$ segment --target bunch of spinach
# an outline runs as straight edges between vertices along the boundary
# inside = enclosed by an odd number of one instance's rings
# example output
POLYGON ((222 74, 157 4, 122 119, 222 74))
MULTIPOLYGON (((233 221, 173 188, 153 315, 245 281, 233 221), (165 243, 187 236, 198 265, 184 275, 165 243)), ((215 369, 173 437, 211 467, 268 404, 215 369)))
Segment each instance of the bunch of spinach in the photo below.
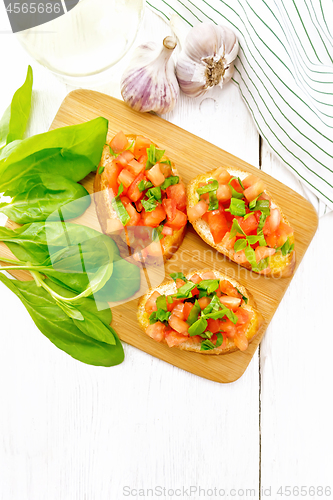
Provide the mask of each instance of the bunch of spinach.
POLYGON ((109 121, 101 117, 82 124, 61 128, 23 139, 31 108, 32 80, 32 70, 29 66, 25 83, 14 95, 11 104, 0 121, 0 192, 12 198, 11 203, 0 203, 0 211, 14 221, 25 225, 15 230, 0 227, 0 241, 5 242, 17 260, 1 258, 6 264, 0 267, 0 280, 21 299, 39 330, 59 348, 82 362, 94 365, 111 366, 121 363, 124 358, 123 348, 115 332, 110 326, 112 315, 107 302, 125 300, 134 294, 140 287, 140 269, 120 257, 118 248, 112 239, 87 227, 64 222, 82 214, 90 204, 89 194, 78 182, 97 168, 106 139, 109 121), (30 272, 35 281, 23 282, 7 278, 1 271, 23 269, 30 272))

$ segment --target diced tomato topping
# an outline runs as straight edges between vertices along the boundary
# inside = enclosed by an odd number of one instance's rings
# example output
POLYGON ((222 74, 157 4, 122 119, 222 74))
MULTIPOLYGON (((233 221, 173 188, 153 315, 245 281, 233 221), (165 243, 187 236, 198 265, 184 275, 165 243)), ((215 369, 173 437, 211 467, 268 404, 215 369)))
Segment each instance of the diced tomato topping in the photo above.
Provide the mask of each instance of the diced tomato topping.
POLYGON ((265 258, 275 254, 275 249, 264 246, 258 246, 255 250, 255 255, 257 263, 261 260, 265 258))
POLYGON ((156 300, 161 294, 159 292, 155 291, 148 299, 145 305, 145 311, 150 315, 152 312, 157 311, 156 300))
POLYGON ((161 163, 160 161, 159 165, 161 172, 164 176, 166 178, 172 175, 172 171, 171 166, 165 163, 161 163))
POLYGON ((208 222, 215 244, 216 244, 220 243, 228 230, 228 225, 225 217, 223 213, 217 212, 219 213, 208 212, 208 222))
POLYGON ((136 208, 138 212, 141 212, 143 210, 143 206, 141 200, 139 200, 135 202, 136 208))
POLYGON ((151 227, 158 227, 162 221, 166 218, 166 213, 164 209, 161 204, 157 204, 157 207, 151 212, 147 212, 144 210, 141 212, 143 220, 145 225, 151 227))
POLYGON ((130 217, 130 219, 126 225, 127 226, 136 226, 140 220, 141 218, 140 214, 137 212, 133 205, 129 203, 129 204, 126 205, 126 210, 130 217))
POLYGON ((155 257, 162 257, 162 249, 160 241, 152 241, 144 250, 144 255, 147 256, 149 255, 155 257))
POLYGON ((165 225, 164 226, 162 230, 162 234, 165 236, 171 236, 173 234, 173 230, 172 228, 165 225))
POLYGON ((232 197, 232 192, 230 186, 227 184, 223 184, 218 187, 216 195, 217 195, 217 199, 222 202, 224 202, 228 200, 232 197))
POLYGON ((146 155, 146 149, 149 148, 152 143, 151 142, 148 138, 138 135, 135 142, 134 149, 134 154, 136 158, 140 157, 142 155, 146 155))
POLYGON ((244 250, 240 250, 242 251, 235 252, 232 257, 236 263, 241 264, 248 262, 248 260, 245 254, 245 252, 244 250))
POLYGON ((171 328, 175 330, 175 331, 184 335, 188 334, 189 324, 175 315, 174 316, 173 311, 168 321, 169 324, 171 328))
POLYGON ((215 280, 216 278, 215 273, 211 271, 210 271, 203 273, 201 276, 202 280, 215 280))
POLYGON ((145 154, 141 155, 138 159, 138 162, 144 165, 145 167, 148 159, 148 156, 145 154))
POLYGON ((155 185, 153 186, 159 186, 164 182, 165 178, 160 169, 160 167, 158 163, 157 163, 149 170, 148 170, 146 174, 148 179, 155 185))
POLYGON ((178 210, 183 211, 186 209, 186 195, 185 186, 181 183, 177 183, 179 184, 173 185, 168 187, 166 191, 167 195, 168 198, 173 199, 176 201, 177 207, 178 210))
POLYGON ((230 184, 237 192, 242 193, 243 191, 243 190, 238 180, 237 179, 233 179, 230 183, 230 184))
POLYGON ((188 208, 187 213, 189 221, 192 222, 198 219, 204 215, 208 210, 208 206, 206 202, 202 200, 192 207, 188 208))
POLYGON ((134 155, 131 151, 127 150, 126 150, 117 156, 118 157, 114 160, 117 164, 118 162, 122 167, 126 167, 128 163, 129 162, 134 159, 134 155))
POLYGON ((128 140, 125 134, 121 131, 116 134, 116 135, 111 141, 110 145, 112 149, 115 153, 119 153, 126 149, 128 145, 128 140))
POLYGON ((252 233, 257 231, 258 225, 258 221, 255 215, 250 215, 245 221, 243 217, 242 218, 238 218, 238 223, 239 221, 240 226, 245 233, 245 234, 249 235, 252 233))
POLYGON ((213 177, 217 180, 218 180, 219 184, 226 184, 230 181, 231 177, 231 176, 225 168, 221 167, 220 167, 213 173, 213 177))
POLYGON ((230 234, 228 231, 223 238, 222 241, 222 245, 227 249, 233 249, 235 241, 236 241, 236 236, 230 239, 230 234))
POLYGON ((138 162, 137 160, 133 159, 128 163, 127 168, 134 176, 138 176, 144 170, 144 166, 143 164, 138 162))
POLYGON ((164 338, 166 330, 166 326, 163 323, 159 322, 155 322, 157 323, 152 324, 147 327, 146 332, 150 337, 159 342, 161 342, 164 338))
POLYGON ((210 304, 211 300, 212 299, 210 299, 206 296, 203 297, 199 299, 198 300, 199 305, 202 310, 210 304))
POLYGON ((183 320, 185 319, 184 314, 184 303, 179 303, 181 304, 176 305, 172 312, 172 314, 173 314, 179 318, 183 320))
POLYGON ((249 202, 253 201, 256 198, 263 192, 265 188, 264 184, 260 179, 259 181, 244 190, 244 195, 249 202))
POLYGON ((244 351, 247 349, 248 345, 248 340, 245 334, 245 333, 236 332, 234 339, 235 345, 240 349, 238 350, 244 351))
POLYGON ((162 201, 162 205, 165 210, 167 215, 168 221, 172 221, 175 219, 177 210, 176 205, 176 203, 174 199, 165 199, 162 201))
POLYGON ((222 324, 222 331, 225 332, 226 336, 233 339, 237 331, 236 326, 234 323, 232 323, 230 319, 226 319, 222 324))
POLYGON ((255 184, 259 181, 259 178, 256 176, 251 174, 246 177, 245 178, 242 182, 244 189, 246 189, 255 184))
POLYGON ((167 300, 167 308, 170 313, 177 305, 178 304, 182 302, 181 300, 177 299, 173 299, 173 302, 170 304, 167 300))
POLYGON ((269 222, 270 232, 273 233, 274 233, 279 226, 281 221, 281 214, 279 210, 280 209, 275 208, 270 211, 270 215, 267 219, 269 222))
POLYGON ((243 299, 230 296, 225 296, 225 295, 220 297, 220 302, 227 307, 233 311, 236 311, 240 305, 242 300, 243 299))
POLYGON ((278 229, 284 231, 288 236, 292 235, 294 231, 293 230, 290 226, 281 221, 278 229))
POLYGON ((105 168, 104 173, 106 177, 109 189, 111 189, 114 196, 113 197, 117 195, 119 186, 118 183, 118 177, 122 169, 123 168, 113 162, 105 168))
POLYGON ((194 306, 195 305, 190 302, 185 302, 184 307, 183 313, 184 317, 183 319, 186 321, 188 318, 191 311, 194 306))
POLYGON ((247 324, 250 320, 253 314, 251 314, 253 313, 242 308, 239 308, 236 315, 237 315, 238 320, 237 322, 237 326, 247 324))
POLYGON ((142 197, 142 193, 139 191, 138 186, 139 182, 144 179, 144 177, 143 173, 140 173, 135 179, 128 189, 128 197, 132 200, 130 201, 136 202, 142 197))
POLYGON ((225 280, 221 280, 220 283, 220 291, 223 293, 228 295, 229 296, 239 298, 241 297, 241 295, 237 290, 229 281, 225 280))
POLYGON ((131 185, 135 178, 135 176, 125 168, 123 168, 118 177, 118 183, 121 184, 121 183, 127 188, 131 185))
POLYGON ((202 280, 202 279, 198 274, 194 274, 190 279, 190 281, 191 281, 196 284, 200 283, 202 280))
POLYGON ((187 218, 186 214, 182 212, 177 209, 175 218, 171 221, 168 221, 166 225, 176 230, 178 230, 185 226, 187 223, 187 218))
POLYGON ((184 335, 173 330, 169 330, 165 335, 165 339, 169 347, 172 347, 177 346, 184 342, 188 340, 188 337, 184 335))
POLYGON ((217 319, 217 320, 210 318, 207 320, 208 324, 207 329, 214 334, 215 333, 219 332, 221 330, 220 325, 220 320, 217 319))
POLYGON ((176 286, 178 290, 180 288, 184 285, 185 285, 186 282, 183 280, 179 278, 177 278, 175 284, 176 282, 176 286))

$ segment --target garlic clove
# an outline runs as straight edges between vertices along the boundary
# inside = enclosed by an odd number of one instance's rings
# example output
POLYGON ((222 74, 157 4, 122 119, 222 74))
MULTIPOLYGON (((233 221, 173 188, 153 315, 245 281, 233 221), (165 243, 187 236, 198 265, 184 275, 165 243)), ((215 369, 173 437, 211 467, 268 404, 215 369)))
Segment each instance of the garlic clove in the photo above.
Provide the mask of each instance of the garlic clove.
MULTIPOLYGON (((209 23, 200 23, 190 30, 183 44, 183 49, 178 59, 176 69, 176 73, 181 90, 188 95, 195 97, 205 94, 211 88, 215 86, 221 87, 231 79, 234 67, 232 63, 237 55, 238 49, 238 41, 236 36, 233 31, 226 27, 209 23)), ((178 29, 179 25, 173 19, 173 28, 178 29)))
POLYGON ((162 47, 154 42, 147 43, 140 46, 134 51, 132 59, 129 66, 125 71, 121 79, 121 93, 124 100, 132 109, 143 112, 153 111, 160 114, 170 112, 174 107, 177 101, 179 94, 179 87, 175 72, 175 66, 171 55, 177 44, 175 37, 169 36, 164 39, 162 47))

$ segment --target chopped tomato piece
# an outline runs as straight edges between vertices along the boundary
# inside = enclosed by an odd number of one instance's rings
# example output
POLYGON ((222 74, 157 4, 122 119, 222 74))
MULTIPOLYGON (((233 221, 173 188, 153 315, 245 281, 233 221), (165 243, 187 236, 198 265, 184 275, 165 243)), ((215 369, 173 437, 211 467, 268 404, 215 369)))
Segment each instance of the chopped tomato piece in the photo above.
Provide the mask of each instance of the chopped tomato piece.
POLYGON ((165 199, 162 201, 162 205, 165 210, 167 215, 168 221, 172 221, 175 219, 177 210, 176 207, 176 203, 174 199, 165 199))
POLYGON ((146 155, 146 149, 149 148, 152 143, 151 142, 148 138, 144 137, 145 136, 138 135, 135 142, 134 149, 134 154, 136 158, 140 157, 142 155, 146 155))
POLYGON ((260 179, 259 181, 244 190, 244 195, 249 202, 253 201, 256 198, 263 192, 265 188, 264 184, 260 179))
POLYGON ((281 221, 278 229, 284 231, 288 236, 292 235, 294 231, 293 230, 290 226, 281 221))
POLYGON ((185 335, 188 334, 189 324, 187 323, 183 320, 178 317, 172 312, 172 313, 168 321, 169 324, 171 328, 175 330, 176 332, 181 333, 185 335))
POLYGON ((213 176, 217 181, 218 179, 219 184, 226 184, 230 181, 231 177, 231 176, 225 168, 221 167, 220 167, 214 172, 213 176))
POLYGON ((234 339, 235 345, 240 349, 238 350, 244 351, 247 349, 248 345, 248 340, 245 334, 246 333, 242 333, 236 332, 234 339))
POLYGON ((248 260, 245 254, 245 251, 243 250, 239 251, 234 253, 232 259, 233 257, 234 261, 238 263, 238 264, 242 264, 248 262, 248 260))
POLYGON ((162 249, 160 241, 152 241, 144 250, 144 252, 145 256, 149 256, 148 255, 156 257, 162 257, 162 249))
POLYGON ((172 312, 172 314, 183 320, 185 320, 184 313, 184 303, 179 303, 181 304, 176 305, 172 312))
POLYGON ((238 218, 238 223, 239 221, 240 226, 245 233, 245 234, 249 235, 255 231, 257 231, 258 225, 258 221, 255 215, 250 215, 245 221, 243 217, 242 218, 238 218))
POLYGON ((192 207, 188 208, 187 213, 189 221, 192 222, 198 219, 204 215, 208 210, 208 206, 206 202, 202 200, 192 207))
POLYGON ((104 171, 104 174, 106 177, 109 189, 111 189, 113 193, 113 197, 117 195, 119 186, 117 181, 120 173, 122 169, 122 167, 112 162, 111 164, 107 165, 107 166, 104 171))
POLYGON ((173 302, 170 304, 167 300, 167 308, 170 313, 177 305, 178 304, 182 302, 181 300, 177 299, 173 299, 173 302))
POLYGON ((220 327, 220 320, 215 320, 211 318, 210 318, 207 320, 208 324, 207 329, 214 334, 215 333, 219 332, 221 328, 220 327))
POLYGON ((142 217, 146 226, 153 227, 158 227, 162 221, 166 218, 166 213, 164 209, 161 204, 158 204, 156 208, 151 212, 146 212, 144 209, 142 212, 142 217))
POLYGON ((279 226, 281 221, 281 214, 279 210, 280 209, 275 208, 270 211, 270 215, 267 219, 269 222, 270 229, 271 233, 274 233, 279 226))
POLYGON ((172 175, 172 171, 171 166, 165 163, 160 162, 159 165, 160 169, 162 173, 165 177, 166 178, 172 175))
POLYGON ((223 293, 228 295, 229 296, 239 298, 241 297, 241 295, 237 290, 229 281, 225 280, 221 280, 220 283, 220 291, 223 293))
POLYGON ((232 323, 230 319, 226 319, 226 321, 222 322, 222 331, 225 332, 226 336, 233 339, 237 331, 236 326, 234 323, 232 323))
POLYGON ((126 225, 127 226, 136 226, 138 222, 139 222, 141 218, 139 213, 136 210, 133 205, 129 203, 129 204, 126 205, 126 210, 130 217, 130 219, 126 225))
POLYGON ((239 325, 243 325, 248 323, 253 315, 253 313, 242 308, 239 308, 236 315, 237 315, 238 319, 237 324, 237 328, 239 325))
POLYGON ((238 180, 237 179, 233 179, 230 183, 230 184, 237 192, 242 193, 243 191, 243 190, 238 180))
POLYGON ((242 181, 242 183, 244 187, 244 189, 246 189, 255 184, 259 181, 259 178, 257 176, 250 174, 242 181))
POLYGON ((173 230, 172 228, 165 225, 164 226, 162 232, 163 235, 166 236, 171 236, 173 234, 173 230))
POLYGON ((145 154, 141 155, 138 159, 138 162, 144 165, 145 167, 147 162, 148 156, 145 154))
POLYGON ((155 311, 157 311, 156 300, 161 294, 159 292, 155 291, 148 299, 145 305, 145 311, 149 314, 150 314, 155 311))
POLYGON ((185 302, 184 307, 183 313, 184 317, 183 319, 186 321, 188 318, 191 311, 194 306, 195 305, 190 302, 185 302))
POLYGON ((118 183, 120 184, 122 183, 124 187, 128 188, 131 185, 135 178, 135 176, 125 168, 123 168, 118 177, 118 183))
POLYGON ((161 342, 164 338, 166 330, 166 326, 162 323, 160 322, 156 322, 156 323, 149 325, 147 329, 146 328, 146 332, 150 337, 159 342, 161 342))
POLYGON ((227 249, 233 249, 235 241, 236 241, 236 236, 230 239, 230 232, 227 232, 223 238, 222 241, 222 245, 227 249))
POLYGON ((173 330, 169 330, 165 335, 165 339, 169 347, 172 347, 177 346, 184 342, 188 340, 188 337, 184 335, 173 330))
POLYGON ((134 159, 133 159, 128 163, 127 168, 134 176, 138 176, 142 171, 143 173, 144 166, 143 164, 134 159))
POLYGON ((227 307, 233 311, 236 311, 240 305, 242 300, 243 299, 230 296, 221 296, 220 298, 220 302, 227 307))
POLYGON ((185 226, 187 223, 187 218, 186 214, 182 212, 177 209, 175 218, 171 221, 168 221, 166 225, 176 230, 178 230, 185 226))
POLYGON ((117 163, 119 163, 122 167, 126 167, 129 162, 134 159, 134 155, 131 151, 127 150, 125 150, 119 155, 117 157, 114 161, 117 163))
POLYGON ((230 186, 227 184, 223 184, 218 187, 216 195, 217 195, 217 199, 222 202, 224 202, 228 200, 232 197, 232 192, 230 186))
POLYGON ((209 212, 208 215, 208 222, 215 244, 216 244, 220 243, 228 230, 228 225, 225 217, 224 214, 214 211, 215 212, 209 212))
POLYGON ((198 300, 199 305, 202 310, 209 305, 211 301, 212 300, 205 296, 199 299, 198 300))
POLYGON ((130 186, 127 194, 131 201, 136 202, 141 198, 143 194, 139 191, 138 186, 139 182, 144 179, 144 177, 143 173, 140 173, 135 179, 131 185, 130 186))
POLYGON ((177 278, 176 281, 176 285, 177 289, 181 288, 184 284, 185 286, 185 281, 179 278, 177 278))
POLYGON ((183 211, 186 209, 186 194, 185 187, 182 183, 178 183, 178 184, 170 186, 169 186, 166 191, 168 199, 173 199, 176 201, 177 207, 178 210, 183 211))
POLYGON ((149 170, 148 170, 146 174, 148 179, 155 185, 153 186, 159 186, 164 182, 165 178, 160 169, 160 167, 158 163, 157 163, 149 170))
POLYGON ((206 272, 201 275, 202 280, 213 280, 217 279, 214 272, 210 271, 206 272))
POLYGON ((198 274, 194 274, 190 279, 190 281, 191 281, 196 284, 200 283, 202 280, 202 279, 198 274))
POLYGON ((124 132, 120 131, 116 135, 111 141, 110 145, 112 149, 115 153, 119 153, 126 149, 128 145, 128 140, 124 132))
POLYGON ((255 250, 255 255, 257 263, 261 260, 265 258, 275 254, 275 249, 264 246, 258 246, 255 250))

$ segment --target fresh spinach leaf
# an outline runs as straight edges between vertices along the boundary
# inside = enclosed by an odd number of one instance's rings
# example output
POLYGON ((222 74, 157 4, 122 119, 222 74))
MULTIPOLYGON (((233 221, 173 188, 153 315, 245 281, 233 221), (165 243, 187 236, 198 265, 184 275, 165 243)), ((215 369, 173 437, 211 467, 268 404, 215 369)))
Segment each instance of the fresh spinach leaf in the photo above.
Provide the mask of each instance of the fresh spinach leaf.
POLYGON ((31 108, 31 99, 32 93, 33 75, 31 66, 29 64, 25 83, 15 92, 10 105, 5 112, 0 122, 0 148, 14 141, 22 139, 27 126, 31 108))
MULTIPOLYGON (((97 366, 113 366, 121 363, 124 358, 123 348, 115 332, 109 325, 108 320, 111 316, 103 311, 99 312, 93 300, 89 299, 81 300, 77 307, 86 317, 84 321, 77 321, 68 317, 49 294, 42 288, 38 287, 35 282, 22 282, 9 279, 0 272, 0 279, 11 291, 17 295, 27 309, 37 327, 54 345, 81 362, 97 366), (100 341, 95 339, 97 328, 100 335, 106 335, 109 342, 115 339, 115 345, 100 341)), ((50 284, 56 292, 70 297, 74 295, 70 292, 54 284, 50 284)))

